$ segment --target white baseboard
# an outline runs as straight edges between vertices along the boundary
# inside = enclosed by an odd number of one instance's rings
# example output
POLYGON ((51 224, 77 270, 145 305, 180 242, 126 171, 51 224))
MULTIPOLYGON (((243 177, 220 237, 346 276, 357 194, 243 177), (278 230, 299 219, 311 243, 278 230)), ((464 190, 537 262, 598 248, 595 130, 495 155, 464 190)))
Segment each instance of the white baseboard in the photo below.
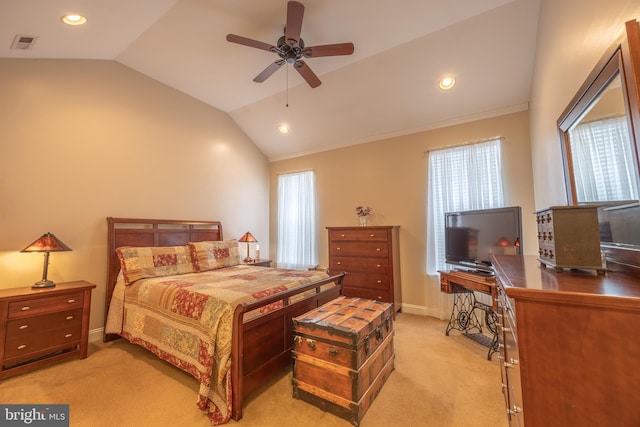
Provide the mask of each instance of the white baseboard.
POLYGON ((94 329, 89 331, 88 341, 91 342, 102 341, 103 337, 104 330, 104 326, 100 328, 94 329))
POLYGON ((401 311, 404 313, 417 315, 434 317, 439 319, 444 320, 448 319, 450 315, 450 309, 442 309, 438 308, 421 306, 417 305, 403 303, 401 311))

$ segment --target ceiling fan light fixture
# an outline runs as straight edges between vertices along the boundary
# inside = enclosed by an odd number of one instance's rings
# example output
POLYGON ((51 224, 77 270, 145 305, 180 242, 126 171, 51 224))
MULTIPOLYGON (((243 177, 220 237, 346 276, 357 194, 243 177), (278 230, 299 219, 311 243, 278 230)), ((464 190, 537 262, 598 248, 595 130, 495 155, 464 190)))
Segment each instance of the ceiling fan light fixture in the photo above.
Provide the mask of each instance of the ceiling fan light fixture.
POLYGON ((280 123, 278 126, 278 130, 281 134, 285 134, 289 133, 289 126, 285 123, 280 123))
POLYGON ((68 25, 76 26, 85 24, 87 22, 87 18, 81 15, 77 14, 67 14, 61 17, 62 22, 63 22, 68 25))
POLYGON ((442 77, 439 81, 439 87, 443 90, 447 90, 452 88, 455 84, 455 78, 450 75, 442 77))

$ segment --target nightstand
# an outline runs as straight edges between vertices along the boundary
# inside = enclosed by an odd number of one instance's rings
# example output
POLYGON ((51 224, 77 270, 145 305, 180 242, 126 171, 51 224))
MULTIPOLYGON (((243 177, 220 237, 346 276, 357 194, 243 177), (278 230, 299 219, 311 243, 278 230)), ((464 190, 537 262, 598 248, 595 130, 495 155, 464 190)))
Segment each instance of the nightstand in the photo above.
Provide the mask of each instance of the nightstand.
POLYGON ((0 350, 0 379, 32 370, 67 358, 78 357, 83 360, 87 356, 91 297, 91 292, 97 285, 84 281, 57 283, 53 288, 36 288, 26 287, 7 289, 0 289, 0 350))
POLYGON ((254 259, 254 260, 250 262, 246 262, 243 264, 249 265, 262 266, 266 267, 270 267, 272 261, 268 259, 254 259))

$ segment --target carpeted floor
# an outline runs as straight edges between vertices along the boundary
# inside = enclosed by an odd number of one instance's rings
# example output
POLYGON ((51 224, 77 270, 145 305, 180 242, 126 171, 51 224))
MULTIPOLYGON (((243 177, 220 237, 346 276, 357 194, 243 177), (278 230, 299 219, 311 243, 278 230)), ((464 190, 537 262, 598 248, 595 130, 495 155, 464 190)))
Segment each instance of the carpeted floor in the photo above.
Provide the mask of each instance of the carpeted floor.
MULTIPOLYGON (((88 359, 67 361, 30 373, 0 381, 0 403, 70 403, 70 424, 75 427, 122 426, 209 426, 208 418, 196 408, 198 384, 193 378, 157 358, 145 350, 122 340, 109 343, 91 343, 88 359)), ((447 338, 444 333, 446 322, 432 318, 399 313, 394 324, 395 368, 361 423, 361 427, 419 427, 504 427, 507 423, 500 385, 499 365, 495 354, 492 361, 486 360, 487 349, 455 332, 447 338)), ((285 373, 246 403, 242 421, 228 423, 250 427, 325 426, 347 426, 351 424, 302 401, 292 398, 291 372, 285 373)))

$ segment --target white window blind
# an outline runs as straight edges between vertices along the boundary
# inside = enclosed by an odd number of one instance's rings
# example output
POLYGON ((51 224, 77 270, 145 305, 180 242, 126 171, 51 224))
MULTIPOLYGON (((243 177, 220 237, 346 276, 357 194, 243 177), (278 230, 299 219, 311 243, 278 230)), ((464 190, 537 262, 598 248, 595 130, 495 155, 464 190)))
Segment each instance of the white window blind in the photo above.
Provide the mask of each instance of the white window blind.
POLYGON ((278 239, 277 264, 279 268, 306 269, 317 265, 316 213, 315 190, 315 175, 312 170, 278 175, 278 239))
POLYGON ((438 269, 445 269, 445 245, 444 212, 504 207, 501 164, 500 138, 490 141, 433 151, 429 152, 428 174, 427 241, 427 274, 436 274, 438 269))
POLYGON ((581 202, 590 202, 624 200, 635 200, 639 198, 638 185, 632 146, 626 117, 609 118, 580 124, 570 131, 571 151, 577 199, 581 202))

